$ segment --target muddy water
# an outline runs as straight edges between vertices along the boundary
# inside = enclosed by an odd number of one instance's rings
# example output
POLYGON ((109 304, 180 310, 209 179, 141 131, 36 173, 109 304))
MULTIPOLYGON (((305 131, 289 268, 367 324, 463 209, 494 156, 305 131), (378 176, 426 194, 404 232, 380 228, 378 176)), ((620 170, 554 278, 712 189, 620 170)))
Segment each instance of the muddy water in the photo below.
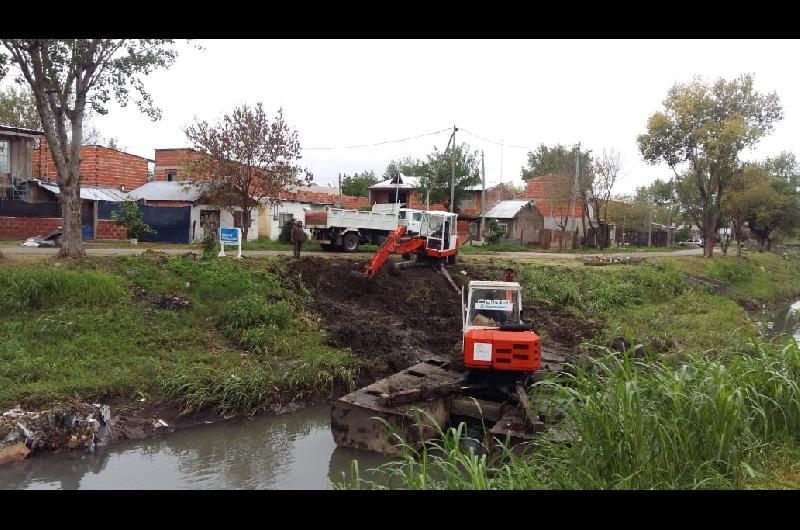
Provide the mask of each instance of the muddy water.
POLYGON ((798 341, 800 341, 800 299, 791 303, 783 304, 777 308, 769 311, 765 310, 757 313, 754 315, 762 332, 768 335, 786 334, 792 336, 798 341))
POLYGON ((139 441, 126 440, 97 450, 94 455, 80 451, 31 457, 22 462, 0 468, 0 489, 309 489, 330 489, 334 479, 349 471, 352 458, 358 459, 361 470, 377 466, 385 460, 377 455, 336 447, 329 429, 329 405, 319 405, 281 416, 266 416, 198 427, 139 441))

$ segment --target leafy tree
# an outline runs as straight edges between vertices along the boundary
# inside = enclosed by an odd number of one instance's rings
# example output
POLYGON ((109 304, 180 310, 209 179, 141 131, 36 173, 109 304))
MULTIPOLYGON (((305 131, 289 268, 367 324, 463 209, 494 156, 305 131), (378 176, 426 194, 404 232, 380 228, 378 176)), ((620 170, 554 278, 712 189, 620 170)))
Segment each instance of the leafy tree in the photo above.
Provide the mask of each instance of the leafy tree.
POLYGON ((490 244, 494 244, 498 243, 500 239, 505 233, 503 228, 499 224, 496 219, 490 219, 488 225, 489 235, 488 233, 487 239, 490 244))
MULTIPOLYGON (((549 147, 544 144, 540 144, 535 151, 529 151, 527 165, 521 169, 521 176, 523 180, 528 180, 539 176, 552 175, 575 175, 577 152, 577 148, 569 148, 559 144, 549 147)), ((593 163, 591 151, 580 151, 580 180, 588 182, 592 173, 593 163)))
POLYGON ((236 108, 213 126, 203 120, 185 129, 185 134, 201 156, 191 157, 187 162, 187 170, 192 180, 205 182, 207 198, 211 203, 232 211, 236 208, 242 208, 242 238, 247 239, 253 205, 266 200, 274 200, 286 188, 310 183, 313 178, 308 171, 298 166, 297 162, 301 157, 301 148, 297 131, 287 126, 281 108, 271 122, 267 116, 260 102, 254 108, 244 104, 236 108))
POLYGON ((760 164, 770 175, 784 180, 796 187, 800 187, 800 167, 793 152, 784 151, 775 157, 768 158, 760 164))
POLYGON ((421 176, 426 170, 426 166, 424 161, 407 156, 397 160, 393 160, 388 164, 386 169, 383 174, 383 179, 385 180, 393 178, 398 172, 408 176, 421 176))
POLYGON ((35 100, 32 92, 28 89, 23 88, 18 89, 10 85, 7 89, 0 91, 0 124, 16 127, 37 130, 41 130, 41 122, 39 118, 35 100))
POLYGON ((343 195, 362 197, 368 197, 368 188, 379 182, 373 171, 365 171, 361 173, 355 173, 352 175, 345 175, 342 179, 342 183, 341 187, 343 195))
MULTIPOLYGON (((654 114, 648 119, 647 132, 637 138, 640 151, 646 161, 653 164, 665 162, 686 186, 678 186, 678 192, 692 190, 691 194, 683 193, 681 201, 695 201, 687 210, 697 225, 701 227, 705 240, 710 242, 714 239, 721 215, 721 204, 728 185, 740 166, 738 156, 741 151, 754 145, 773 129, 773 124, 782 118, 782 110, 775 92, 762 95, 754 90, 752 76, 745 75, 731 81, 720 79, 713 84, 707 84, 698 79, 686 84, 676 84, 669 91, 664 103, 664 110, 654 114), (687 169, 682 176, 678 171, 682 168, 687 169)), ((704 255, 710 258, 713 254, 712 244, 704 246, 704 255)))
POLYGON ((107 114, 106 104, 113 98, 121 105, 126 105, 131 98, 131 89, 140 96, 133 100, 143 112, 154 120, 160 118, 160 110, 156 108, 144 85, 143 77, 158 68, 170 67, 177 53, 172 49, 172 41, 163 39, 0 39, 4 51, 0 51, 0 78, 7 72, 3 65, 11 64, 19 70, 16 80, 28 85, 33 93, 40 121, 57 169, 63 220, 63 242, 59 252, 61 256, 79 257, 84 255, 81 233, 80 170, 80 148, 82 144, 85 113, 89 107, 99 114, 107 114))
POLYGON ((430 194, 430 201, 434 203, 441 202, 448 206, 450 202, 450 191, 452 176, 452 160, 454 156, 455 163, 454 204, 457 205, 463 197, 467 195, 466 189, 481 182, 477 152, 471 150, 467 144, 463 143, 445 152, 441 152, 436 149, 427 157, 421 177, 420 187, 430 194))
POLYGON ((138 239, 141 235, 154 234, 157 232, 144 222, 143 214, 135 201, 131 200, 127 200, 120 203, 119 208, 113 211, 110 218, 115 222, 123 226, 127 229, 127 237, 133 239, 138 239))

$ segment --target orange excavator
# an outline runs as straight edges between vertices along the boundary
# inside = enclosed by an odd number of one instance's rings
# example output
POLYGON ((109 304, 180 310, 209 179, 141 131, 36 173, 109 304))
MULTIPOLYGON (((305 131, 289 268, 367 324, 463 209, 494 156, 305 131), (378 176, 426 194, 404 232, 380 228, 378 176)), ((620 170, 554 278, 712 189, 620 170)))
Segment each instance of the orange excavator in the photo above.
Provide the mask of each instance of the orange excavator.
POLYGON ((405 262, 399 264, 396 268, 402 268, 405 264, 429 262, 433 264, 442 264, 446 261, 451 264, 455 264, 458 251, 458 239, 456 229, 457 214, 453 213, 436 211, 423 212, 419 233, 407 233, 407 226, 402 225, 392 232, 381 245, 371 261, 364 269, 363 274, 368 278, 373 278, 385 263, 391 254, 400 254, 407 258, 405 262), (409 259, 415 255, 417 260, 409 259))

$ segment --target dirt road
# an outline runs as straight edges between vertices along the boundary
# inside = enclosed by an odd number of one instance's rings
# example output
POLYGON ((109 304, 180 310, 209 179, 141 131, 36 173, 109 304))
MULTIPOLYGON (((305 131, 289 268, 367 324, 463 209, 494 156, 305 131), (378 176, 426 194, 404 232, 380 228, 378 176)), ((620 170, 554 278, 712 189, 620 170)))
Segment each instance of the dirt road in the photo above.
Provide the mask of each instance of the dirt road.
MULTIPOLYGON (((494 252, 485 254, 460 254, 459 258, 463 260, 502 258, 520 261, 546 259, 581 259, 592 254, 578 253, 571 254, 565 253, 531 252, 494 252)), ((199 250, 172 248, 159 249, 150 247, 146 248, 86 248, 87 255, 128 255, 137 254, 150 250, 172 254, 185 254, 189 252, 201 253, 199 250)), ((629 256, 648 257, 689 256, 702 255, 702 248, 674 251, 652 252, 624 252, 602 255, 612 257, 625 257, 629 256)), ((2 247, 0 251, 7 255, 54 255, 58 249, 26 247, 18 246, 16 247, 2 247)), ((373 254, 369 252, 362 252, 351 254, 332 252, 308 252, 303 255, 325 258, 346 258, 356 257, 362 259, 373 254)), ((277 251, 261 250, 259 251, 243 251, 242 254, 249 257, 291 255, 292 251, 277 251)), ((225 251, 230 255, 235 255, 235 251, 225 251)))

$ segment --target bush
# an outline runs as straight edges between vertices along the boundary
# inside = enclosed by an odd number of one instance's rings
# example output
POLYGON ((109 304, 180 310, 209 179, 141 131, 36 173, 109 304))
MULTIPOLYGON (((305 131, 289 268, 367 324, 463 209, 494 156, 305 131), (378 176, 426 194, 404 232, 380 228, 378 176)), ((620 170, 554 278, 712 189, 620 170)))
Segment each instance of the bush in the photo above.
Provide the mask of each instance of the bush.
POLYGON ((711 278, 734 284, 745 282, 749 280, 754 276, 762 272, 756 265, 747 260, 717 258, 706 268, 706 274, 711 278))
POLYGON ((118 209, 112 212, 111 219, 115 222, 127 228, 127 232, 128 238, 137 239, 142 235, 155 234, 157 232, 144 222, 143 215, 136 202, 132 200, 126 200, 121 203, 118 209))
POLYGON ((488 227, 489 229, 489 233, 487 239, 490 244, 494 244, 498 243, 500 239, 504 234, 503 228, 499 225, 495 219, 490 219, 488 227))
POLYGON ((282 227, 279 237, 279 241, 285 243, 291 243, 291 234, 294 224, 294 220, 288 220, 282 227))
POLYGON ((212 259, 218 256, 220 248, 220 244, 215 234, 211 232, 207 231, 205 233, 201 243, 203 252, 203 259, 208 260, 212 259))

